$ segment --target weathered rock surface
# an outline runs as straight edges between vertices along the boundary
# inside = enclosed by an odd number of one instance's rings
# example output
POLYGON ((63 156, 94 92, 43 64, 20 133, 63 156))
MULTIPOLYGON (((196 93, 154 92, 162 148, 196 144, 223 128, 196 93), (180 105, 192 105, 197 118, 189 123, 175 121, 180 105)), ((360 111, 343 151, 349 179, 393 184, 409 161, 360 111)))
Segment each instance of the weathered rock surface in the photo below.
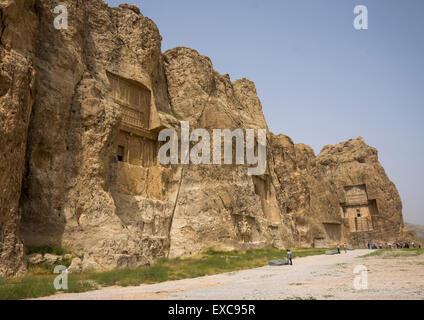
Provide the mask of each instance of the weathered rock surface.
MULTIPOLYGON (((164 215, 162 207, 167 206, 164 201, 145 199, 145 194, 136 194, 137 198, 112 192, 115 186, 111 185, 114 169, 111 160, 122 110, 112 98, 108 73, 118 74, 128 79, 144 83, 154 94, 155 108, 165 111, 169 108, 164 78, 161 48, 161 37, 155 25, 129 5, 111 9, 102 1, 62 1, 68 8, 70 27, 66 30, 56 30, 53 26, 55 1, 37 1, 37 11, 40 22, 40 34, 37 40, 36 61, 35 67, 38 75, 36 86, 37 94, 32 113, 27 150, 28 177, 23 188, 21 206, 23 213, 21 228, 26 246, 47 245, 86 249, 92 256, 102 261, 102 267, 114 267, 149 263, 156 255, 163 256, 163 239, 147 239, 142 232, 143 228, 147 229, 155 215, 164 215), (138 210, 134 213, 129 211, 133 206, 138 210), (146 208, 140 213, 140 205, 146 208)), ((167 231, 166 221, 159 226, 167 231)))
MULTIPOLYGON (((101 267, 96 261, 93 257, 88 254, 85 254, 83 259, 81 263, 81 271, 90 272, 100 269, 101 269, 101 267)), ((78 267, 78 260, 74 261, 76 265, 75 268, 76 271, 78 267)), ((72 267, 71 270, 73 269, 72 267)))
POLYGON ((26 271, 22 239, 25 246, 62 246, 85 253, 83 261, 74 259, 71 268, 76 271, 140 266, 152 263, 159 258, 191 254, 210 247, 227 249, 278 246, 325 246, 342 242, 358 245, 371 239, 393 239, 400 236, 403 228, 401 199, 378 161, 377 152, 360 138, 324 148, 318 156, 306 145, 293 143, 290 137, 269 133, 254 83, 246 79, 231 81, 230 76, 216 73, 210 59, 189 48, 176 48, 161 54, 161 35, 155 24, 141 14, 137 7, 125 5, 112 9, 100 0, 65 0, 69 15, 69 28, 57 31, 53 26, 55 0, 2 0, 0 4, 1 11, 0 80, 0 182, 0 275, 10 275, 26 271), (248 176, 246 165, 160 165, 156 157, 159 146, 156 135, 163 127, 179 130, 180 120, 189 121, 191 129, 267 129, 267 167, 262 176, 248 176))
POLYGON ((38 20, 34 12, 34 1, 16 0, 1 0, 0 5, 0 276, 19 274, 25 272, 26 268, 24 260, 24 249, 19 234, 19 225, 21 218, 21 213, 19 209, 19 200, 21 196, 21 189, 25 166, 25 154, 27 142, 27 134, 34 97, 34 91, 35 71, 33 65, 33 55, 38 26, 38 20))
MULTIPOLYGON (((345 186, 355 186, 362 185, 366 186, 366 192, 368 199, 376 202, 377 210, 374 214, 371 211, 374 236, 375 239, 382 239, 399 238, 404 227, 401 199, 395 186, 388 178, 384 169, 378 161, 378 154, 377 149, 367 146, 362 137, 338 144, 335 146, 325 146, 317 157, 318 163, 321 167, 325 176, 335 185, 335 194, 339 203, 345 203, 345 191, 343 190, 345 186)), ((354 235, 350 234, 348 237, 351 243, 355 243, 354 235)))
POLYGON ((28 262, 32 264, 38 264, 44 262, 45 260, 42 254, 36 253, 35 253, 27 256, 28 262))
POLYGON ((62 260, 62 257, 57 255, 46 253, 43 257, 46 263, 47 262, 49 264, 54 264, 62 260))
POLYGON ((77 273, 82 271, 82 262, 80 258, 74 258, 71 263, 67 270, 70 273, 77 273))
MULTIPOLYGON (((269 175, 259 178, 248 177, 246 166, 230 165, 215 166, 203 165, 190 165, 182 168, 180 188, 170 232, 170 257, 193 253, 209 247, 262 247, 282 244, 281 235, 289 232, 279 213, 277 202, 272 196, 275 192, 269 175)), ((165 53, 165 66, 170 102, 176 115, 190 122, 190 128, 219 129, 268 129, 263 116, 261 103, 257 97, 254 84, 245 78, 232 83, 227 75, 221 75, 213 70, 210 59, 189 48, 176 48, 165 53)))

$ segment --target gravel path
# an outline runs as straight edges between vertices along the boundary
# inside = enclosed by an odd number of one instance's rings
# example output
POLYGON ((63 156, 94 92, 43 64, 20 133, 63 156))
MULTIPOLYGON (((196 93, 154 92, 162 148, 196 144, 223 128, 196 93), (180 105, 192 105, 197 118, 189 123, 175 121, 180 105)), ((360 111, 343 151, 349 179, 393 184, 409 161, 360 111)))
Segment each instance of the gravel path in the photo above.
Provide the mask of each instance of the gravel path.
POLYGON ((245 299, 257 300, 264 299, 392 299, 424 299, 424 256, 401 258, 376 257, 360 258, 370 250, 357 250, 331 256, 321 255, 294 259, 294 266, 265 267, 198 278, 166 282, 150 285, 142 285, 135 287, 110 287, 95 291, 71 294, 59 294, 42 299, 77 299, 81 300, 100 299, 183 299, 222 300, 245 299), (358 276, 352 272, 357 265, 364 265, 368 270, 368 289, 358 291, 353 288, 354 278, 358 276))

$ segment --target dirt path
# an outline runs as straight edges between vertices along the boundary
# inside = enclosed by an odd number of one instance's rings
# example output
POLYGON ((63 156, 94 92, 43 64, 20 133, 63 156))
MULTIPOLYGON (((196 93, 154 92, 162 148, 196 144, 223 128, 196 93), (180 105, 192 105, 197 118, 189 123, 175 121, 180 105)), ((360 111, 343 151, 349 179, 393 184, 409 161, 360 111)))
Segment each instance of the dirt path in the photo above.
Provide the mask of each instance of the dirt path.
POLYGON ((142 285, 135 287, 111 287, 85 293, 69 294, 59 294, 42 299, 175 299, 217 299, 221 300, 244 299, 306 299, 310 298, 317 299, 424 299, 424 255, 413 257, 398 258, 380 256, 364 258, 359 257, 371 251, 367 250, 354 250, 345 254, 330 256, 323 255, 294 259, 294 266, 265 267, 191 279, 172 281, 151 285, 142 285), (368 289, 359 291, 354 289, 353 280, 359 275, 352 273, 356 265, 364 265, 368 270, 368 289))

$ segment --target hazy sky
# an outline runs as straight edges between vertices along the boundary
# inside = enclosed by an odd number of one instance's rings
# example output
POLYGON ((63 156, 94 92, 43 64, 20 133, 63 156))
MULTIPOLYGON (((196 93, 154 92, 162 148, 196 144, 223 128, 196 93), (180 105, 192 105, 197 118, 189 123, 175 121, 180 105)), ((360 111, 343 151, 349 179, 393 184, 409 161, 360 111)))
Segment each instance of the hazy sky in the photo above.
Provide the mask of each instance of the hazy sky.
POLYGON ((389 177, 397 186, 403 201, 405 221, 424 224, 424 214, 421 208, 424 197, 423 143, 424 133, 422 126, 424 111, 424 0, 196 0, 138 0, 118 1, 108 1, 112 6, 126 2, 138 5, 144 15, 155 21, 163 37, 162 51, 178 46, 188 46, 211 58, 215 69, 222 74, 228 73, 233 81, 244 76, 255 82, 263 107, 264 114, 271 132, 288 134, 296 143, 301 142, 309 145, 318 153, 325 144, 332 144, 362 136, 368 144, 379 149, 379 157, 389 177), (354 6, 367 5, 369 13, 369 30, 358 31, 353 28, 354 6))

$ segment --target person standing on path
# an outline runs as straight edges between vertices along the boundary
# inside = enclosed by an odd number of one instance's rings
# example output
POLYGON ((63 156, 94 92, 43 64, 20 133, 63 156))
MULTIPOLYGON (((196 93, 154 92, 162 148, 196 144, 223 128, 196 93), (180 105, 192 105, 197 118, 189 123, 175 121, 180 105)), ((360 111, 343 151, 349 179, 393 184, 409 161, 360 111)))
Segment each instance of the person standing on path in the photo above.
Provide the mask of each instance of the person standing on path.
POLYGON ((338 254, 341 254, 340 249, 340 245, 337 245, 337 250, 338 254))
POLYGON ((347 253, 347 247, 345 242, 343 245, 343 246, 345 254, 347 253))
POLYGON ((292 262, 292 253, 290 249, 287 249, 287 257, 288 263, 289 265, 293 265, 292 262))

